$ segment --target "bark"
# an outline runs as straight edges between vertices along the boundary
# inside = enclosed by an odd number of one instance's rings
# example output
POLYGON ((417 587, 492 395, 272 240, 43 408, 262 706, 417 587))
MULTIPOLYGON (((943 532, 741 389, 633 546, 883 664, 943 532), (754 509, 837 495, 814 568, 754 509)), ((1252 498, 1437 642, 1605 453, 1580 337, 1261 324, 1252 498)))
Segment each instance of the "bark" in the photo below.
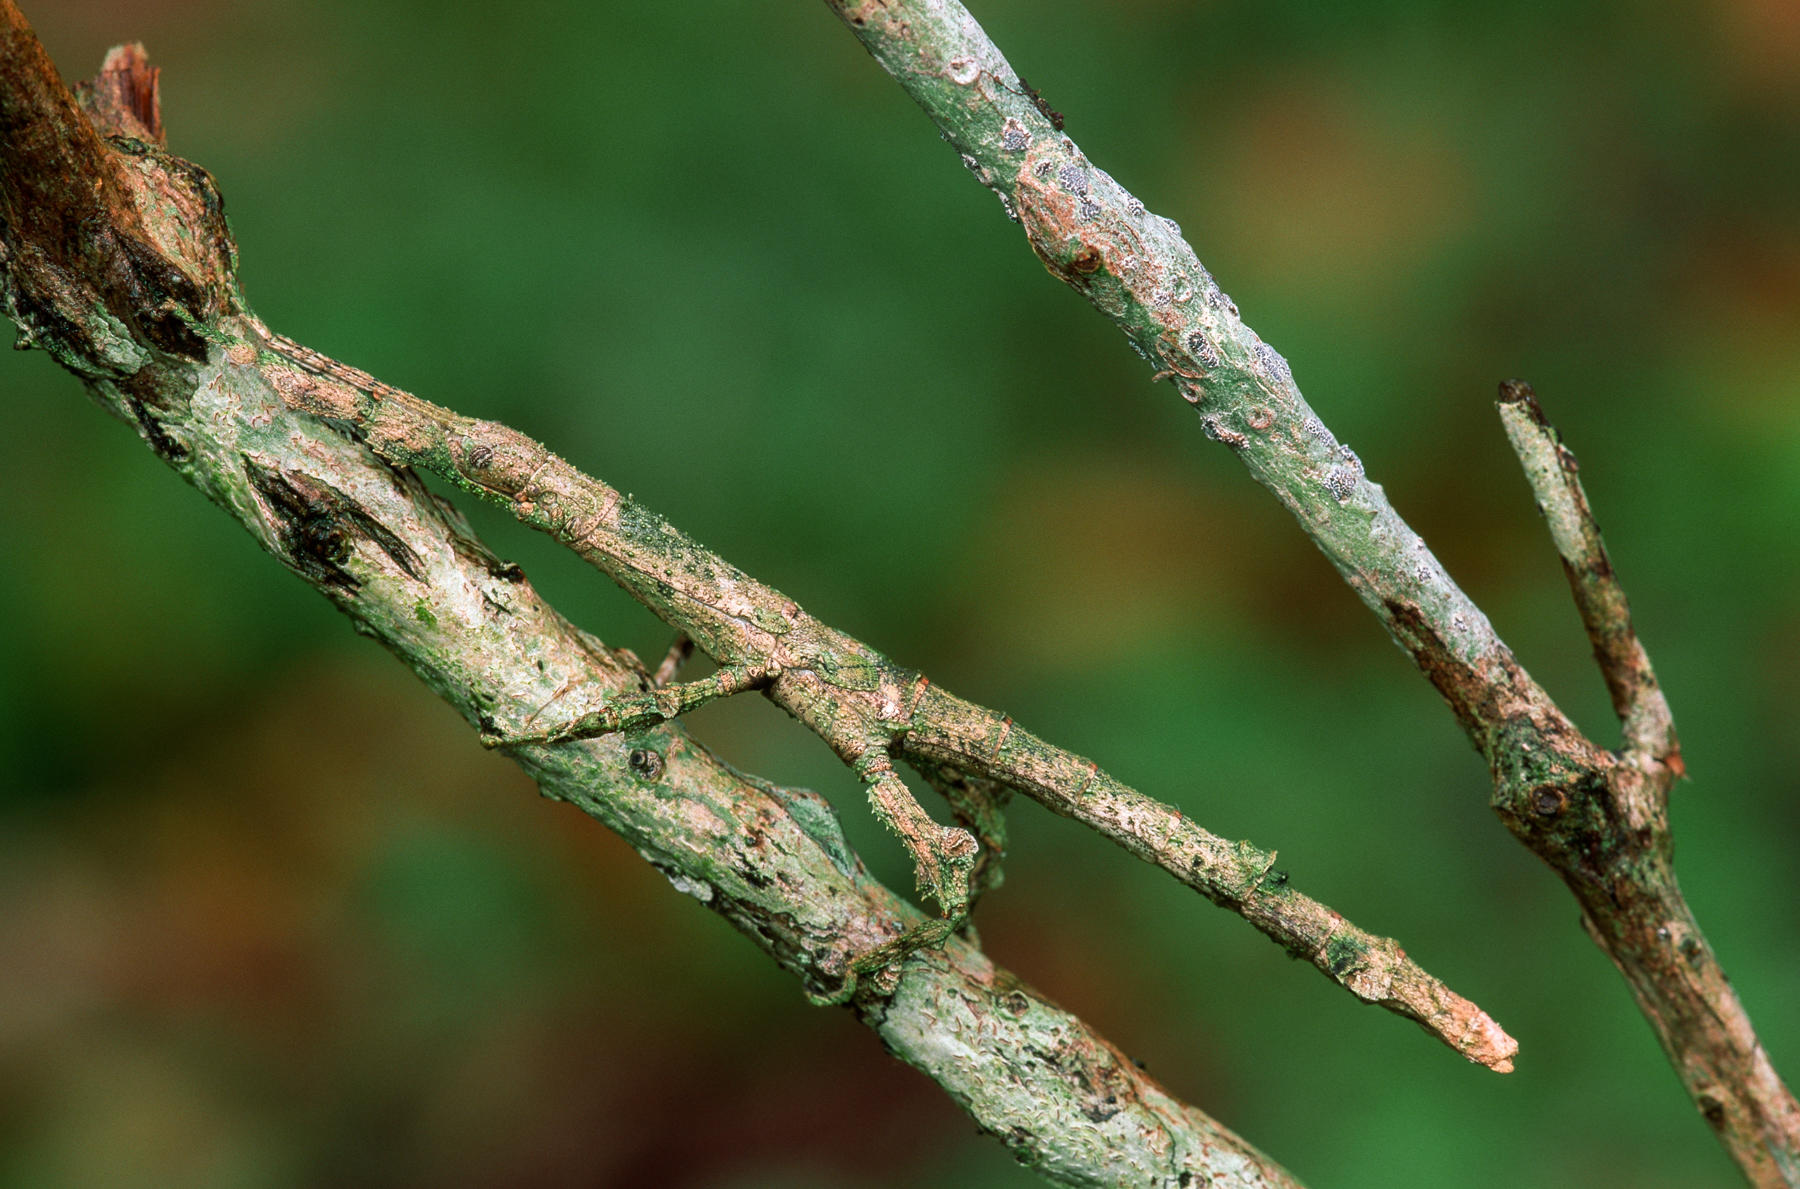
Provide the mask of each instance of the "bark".
MULTIPOLYGON (((1063 751, 1014 726, 1010 718, 951 695, 861 642, 818 621, 785 595, 756 581, 609 486, 579 471, 540 444, 503 425, 461 417, 274 335, 230 348, 245 366, 257 366, 291 407, 351 428, 387 459, 425 469, 509 507, 522 521, 562 541, 695 641, 731 678, 690 696, 709 697, 754 683, 852 763, 888 748, 930 770, 948 769, 1022 794, 1089 826, 1246 919, 1358 997, 1409 1017, 1469 1059, 1505 1072, 1518 1046, 1485 1013, 1421 969, 1396 942, 1367 933, 1288 885, 1273 852, 1216 837, 1174 809, 1125 786, 1085 759, 1063 751)), ((673 717, 693 702, 660 692, 628 708, 609 698, 593 710, 565 709, 566 724, 544 734, 554 739, 619 728, 622 722, 673 717)), ((519 737, 532 723, 500 721, 488 727, 496 743, 519 737)))
MULTIPOLYGON (((129 124, 103 102, 90 108, 102 139, 64 93, 11 0, 0 0, 0 109, 9 131, 0 155, 4 299, 20 330, 83 379, 99 404, 134 425, 149 447, 239 523, 266 549, 398 657, 474 726, 519 720, 573 686, 630 696, 653 688, 642 666, 566 622, 514 567, 499 561, 411 471, 387 462, 354 435, 289 407, 263 369, 234 361, 235 347, 257 333, 235 290, 231 247, 211 178, 140 135, 157 126, 141 108, 129 124), (32 203, 75 205, 116 225, 87 245, 56 238, 67 223, 32 203)), ((928 1074, 1024 1164, 1062 1185, 1102 1187, 1123 1184, 1290 1189, 1298 1184, 1283 1169, 1202 1112, 1175 1099, 1087 1026, 993 964, 968 940, 912 955, 903 972, 854 1008, 892 1053, 928 1074)), ((734 771, 669 721, 593 739, 517 748, 513 754, 546 796, 571 803, 619 833, 680 890, 722 915, 810 989, 829 989, 848 955, 888 942, 922 920, 921 912, 871 879, 845 842, 830 807, 813 793, 771 785, 734 771)), ((140 50, 128 47, 111 55, 94 93, 135 93, 154 103, 140 50)))
POLYGON ((1488 622, 1301 396, 1286 361, 1247 327, 1171 221, 1156 216, 1091 162, 1063 129, 1064 119, 1025 84, 958 0, 826 0, 869 52, 922 107, 978 180, 995 193, 1046 268, 1105 314, 1198 412, 1204 433, 1225 445, 1286 507, 1445 699, 1491 771, 1493 806, 1510 831, 1557 872, 1582 905, 1584 927, 1621 971, 1695 1104, 1752 1185, 1800 1186, 1800 1107, 1773 1069, 1735 993, 1682 897, 1673 872, 1668 792, 1684 771, 1672 722, 1574 473, 1577 467, 1523 384, 1502 385, 1501 414, 1549 523, 1623 727, 1624 747, 1611 752, 1585 737, 1514 658, 1488 622))

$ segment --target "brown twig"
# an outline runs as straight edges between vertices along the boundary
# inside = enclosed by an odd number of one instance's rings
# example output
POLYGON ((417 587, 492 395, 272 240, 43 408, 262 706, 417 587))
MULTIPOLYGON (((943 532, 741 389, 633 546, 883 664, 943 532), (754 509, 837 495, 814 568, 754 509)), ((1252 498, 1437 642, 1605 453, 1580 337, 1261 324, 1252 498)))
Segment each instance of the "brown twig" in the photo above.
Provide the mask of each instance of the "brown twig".
MULTIPOLYGON (((35 36, 12 0, 0 0, 0 144, 4 144, 6 168, 0 174, 0 220, 7 226, 7 312, 26 329, 25 342, 52 350, 65 365, 116 377, 136 373, 152 353, 196 358, 204 349, 185 321, 217 311, 204 282, 171 262, 147 230, 134 197, 134 171, 130 159, 110 149, 59 78, 35 36)), ((140 77, 128 63, 120 62, 111 76, 140 77)), ((156 403, 150 394, 138 393, 138 404, 156 403)), ((109 84, 95 92, 117 93, 109 84)))
POLYGON ((1500 385, 1499 414, 1522 465, 1560 557, 1629 748, 1682 774, 1683 768, 1670 710, 1645 650, 1633 628, 1628 600, 1614 571, 1579 478, 1577 462, 1543 412, 1530 385, 1514 379, 1500 385))

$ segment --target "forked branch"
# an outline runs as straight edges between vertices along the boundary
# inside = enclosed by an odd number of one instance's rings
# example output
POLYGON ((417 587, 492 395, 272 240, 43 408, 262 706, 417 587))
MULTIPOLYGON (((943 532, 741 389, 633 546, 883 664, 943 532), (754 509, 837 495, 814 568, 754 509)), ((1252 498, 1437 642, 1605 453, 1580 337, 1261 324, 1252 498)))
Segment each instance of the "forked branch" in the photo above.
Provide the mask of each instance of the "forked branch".
POLYGON ((1800 1109, 1778 1077, 1675 884, 1667 817, 1667 791, 1682 769, 1672 723, 1575 478, 1574 462, 1521 389, 1504 392, 1502 409, 1569 571, 1581 612, 1625 728, 1627 749, 1616 755, 1587 739, 1518 663, 1481 613, 1301 396, 1286 361, 1247 327, 1171 221, 1157 216, 1087 158, 958 0, 826 0, 829 6, 930 117, 976 179, 993 191, 1041 261, 1124 331, 1138 352, 1195 407, 1206 435, 1225 444, 1283 504, 1444 697, 1491 771, 1494 807, 1511 830, 1558 872, 1582 904, 1586 928, 1622 971, 1697 1107, 1754 1185, 1800 1187, 1800 1109))
POLYGON ((1579 478, 1579 464, 1545 416, 1530 385, 1514 379, 1500 385, 1499 413, 1509 439, 1519 458, 1564 567, 1579 612, 1623 730, 1627 747, 1649 760, 1669 766, 1678 778, 1683 770, 1670 709, 1632 623, 1628 601, 1611 563, 1579 478))

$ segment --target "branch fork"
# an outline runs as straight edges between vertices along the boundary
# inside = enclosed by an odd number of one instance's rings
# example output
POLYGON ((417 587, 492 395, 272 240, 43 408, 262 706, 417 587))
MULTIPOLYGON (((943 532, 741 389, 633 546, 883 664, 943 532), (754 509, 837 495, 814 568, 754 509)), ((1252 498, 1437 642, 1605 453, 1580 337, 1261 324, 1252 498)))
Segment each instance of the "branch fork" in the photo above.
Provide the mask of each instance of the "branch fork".
POLYGON ((1585 926, 1622 972, 1698 1109, 1753 1185, 1800 1187, 1800 1110, 1774 1071, 1674 882, 1666 806, 1668 790, 1684 771, 1673 723, 1579 483, 1578 467, 1525 384, 1503 385, 1499 411, 1550 528, 1621 725, 1624 746, 1616 755, 1589 740, 1518 663, 1486 619, 1301 396, 1285 360, 1250 330, 1170 221, 1152 214, 1010 84, 1018 75, 959 0, 826 0, 852 33, 923 109, 979 181, 998 195, 1041 262, 1123 331, 1160 379, 1173 379, 1209 437, 1222 442, 1290 512, 1441 694, 1491 771, 1494 807, 1513 834, 1556 869, 1582 905, 1585 926))

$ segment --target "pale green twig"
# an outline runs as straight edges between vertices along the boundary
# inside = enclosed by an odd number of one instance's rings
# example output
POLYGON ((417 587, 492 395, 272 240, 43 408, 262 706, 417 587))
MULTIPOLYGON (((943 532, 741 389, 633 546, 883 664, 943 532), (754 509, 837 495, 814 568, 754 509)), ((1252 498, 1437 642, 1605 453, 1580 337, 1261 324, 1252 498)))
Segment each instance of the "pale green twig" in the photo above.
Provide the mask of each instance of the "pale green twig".
POLYGON ((1426 665, 1423 652, 1442 659, 1427 669, 1486 755, 1501 713, 1522 713, 1561 725, 1564 716, 1516 664, 1488 621, 1368 477, 1357 454, 1336 438, 1302 397, 1286 360, 1243 322, 1235 305, 1201 263, 1174 221, 1154 213, 1094 162, 1046 115, 978 23, 957 0, 826 0, 829 6, 930 117, 976 179, 993 192, 1045 267, 1119 327, 1159 380, 1170 379, 1209 437, 1228 446, 1256 479, 1280 500, 1400 644, 1426 665))

